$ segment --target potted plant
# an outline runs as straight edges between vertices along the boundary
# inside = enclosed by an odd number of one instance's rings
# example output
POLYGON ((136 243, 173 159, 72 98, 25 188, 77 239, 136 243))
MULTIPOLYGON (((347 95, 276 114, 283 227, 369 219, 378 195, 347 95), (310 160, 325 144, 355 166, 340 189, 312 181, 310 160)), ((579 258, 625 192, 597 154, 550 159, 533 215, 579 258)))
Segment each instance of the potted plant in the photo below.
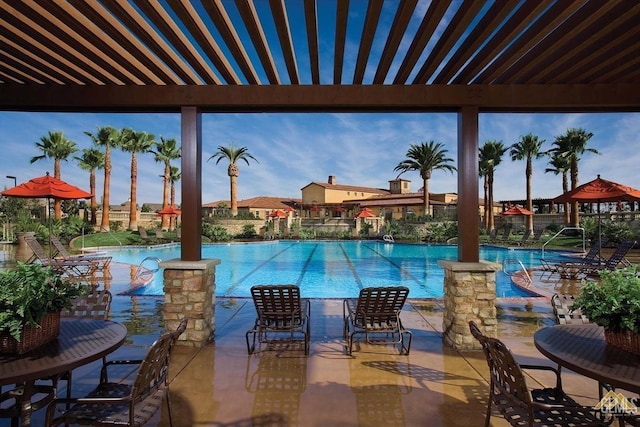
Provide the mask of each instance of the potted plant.
POLYGON ((588 317, 590 321, 599 325, 605 329, 605 337, 607 342, 635 353, 640 354, 640 280, 637 267, 628 267, 609 271, 601 271, 600 276, 600 281, 592 281, 584 282, 580 294, 575 298, 574 307, 580 307, 584 315, 588 317))
POLYGON ((24 353, 56 337, 59 332, 60 311, 71 306, 72 299, 84 293, 86 289, 86 285, 65 280, 50 269, 39 264, 27 264, 19 262, 15 270, 5 270, 0 272, 0 353, 24 353))

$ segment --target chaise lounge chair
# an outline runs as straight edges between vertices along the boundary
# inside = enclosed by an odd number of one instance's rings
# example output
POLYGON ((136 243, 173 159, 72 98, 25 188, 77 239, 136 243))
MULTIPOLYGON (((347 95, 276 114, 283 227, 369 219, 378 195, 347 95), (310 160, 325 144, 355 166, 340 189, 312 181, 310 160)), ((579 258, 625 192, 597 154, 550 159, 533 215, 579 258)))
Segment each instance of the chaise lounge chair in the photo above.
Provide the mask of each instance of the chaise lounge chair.
POLYGON ((97 271, 101 272, 104 277, 110 278, 111 274, 109 268, 112 258, 111 256, 87 255, 82 254, 78 255, 71 255, 66 249, 66 248, 56 236, 52 234, 50 237, 50 243, 53 245, 57 252, 53 257, 54 258, 66 260, 88 260, 97 264, 97 271))
POLYGON ((343 316, 344 320, 343 331, 343 336, 346 342, 347 355, 351 355, 354 341, 354 336, 358 334, 364 334, 366 342, 370 344, 400 344, 400 354, 409 354, 412 338, 412 332, 404 328, 400 318, 400 314, 410 290, 405 286, 390 287, 372 287, 361 289, 358 299, 344 299, 343 304, 343 316), (375 338, 382 334, 384 338, 375 338), (403 337, 405 334, 409 339, 403 337))
POLYGON ((80 259, 76 260, 72 259, 68 260, 52 258, 47 255, 44 249, 34 236, 25 236, 25 241, 34 254, 27 262, 32 263, 38 261, 44 266, 50 267, 54 272, 71 280, 77 279, 82 280, 88 280, 94 278, 95 274, 98 269, 98 262, 85 259, 80 259))
POLYGON ((256 338, 258 343, 277 344, 291 344, 297 341, 303 341, 305 354, 309 354, 310 326, 310 301, 300 297, 300 288, 295 285, 257 285, 250 288, 257 314, 253 328, 246 332, 247 353, 252 354, 256 348, 256 338))
POLYGON ((637 241, 630 239, 621 242, 616 248, 615 252, 603 263, 584 263, 577 265, 559 265, 559 274, 564 277, 569 277, 575 279, 579 277, 592 276, 598 275, 600 271, 607 270, 612 271, 625 261, 625 257, 628 253, 635 245, 637 241))
POLYGON ((588 266, 590 267, 599 265, 603 262, 602 258, 599 254, 602 246, 606 244, 608 240, 603 237, 593 244, 590 249, 584 257, 575 261, 570 261, 554 263, 551 263, 544 259, 539 259, 544 272, 546 272, 550 275, 555 274, 559 274, 562 276, 566 276, 571 271, 576 271, 583 267, 588 266))

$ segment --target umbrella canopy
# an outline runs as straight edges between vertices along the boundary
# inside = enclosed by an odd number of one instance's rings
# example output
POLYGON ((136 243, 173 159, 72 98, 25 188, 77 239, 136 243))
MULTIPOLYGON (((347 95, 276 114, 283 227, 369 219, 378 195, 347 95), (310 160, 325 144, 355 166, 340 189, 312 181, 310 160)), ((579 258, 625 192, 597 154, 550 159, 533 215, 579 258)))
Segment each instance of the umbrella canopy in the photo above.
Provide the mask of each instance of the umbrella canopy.
POLYGON ((553 203, 580 202, 588 203, 622 201, 640 201, 640 190, 600 178, 599 174, 596 179, 580 186, 553 199, 553 203))
POLYGON ((287 213, 281 210, 274 210, 276 211, 272 211, 269 215, 270 218, 285 218, 287 217, 287 213))
POLYGON ((369 218, 377 216, 370 210, 371 209, 364 207, 356 216, 356 218, 369 218))
POLYGON ((178 207, 172 205, 168 205, 168 206, 163 208, 156 212, 158 216, 167 215, 172 215, 176 216, 181 214, 181 210, 177 208, 178 207))
POLYGON ((0 193, 4 196, 27 198, 49 198, 70 200, 71 199, 82 199, 91 198, 92 194, 78 188, 61 180, 51 177, 48 172, 45 176, 34 178, 13 188, 8 189, 0 193))
POLYGON ((533 215, 533 212, 529 211, 529 210, 517 205, 516 205, 509 208, 502 213, 502 215, 533 215))

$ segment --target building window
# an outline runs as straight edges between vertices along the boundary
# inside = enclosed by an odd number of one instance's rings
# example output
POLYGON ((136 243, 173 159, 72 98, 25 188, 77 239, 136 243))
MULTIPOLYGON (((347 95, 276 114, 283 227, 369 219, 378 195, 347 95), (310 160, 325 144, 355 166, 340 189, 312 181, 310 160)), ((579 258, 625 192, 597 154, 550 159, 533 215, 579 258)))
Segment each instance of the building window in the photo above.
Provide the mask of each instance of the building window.
POLYGON ((351 195, 350 194, 349 190, 348 192, 347 190, 347 196, 351 195))
POLYGON ((407 188, 408 184, 407 182, 403 182, 403 185, 405 189, 407 188))

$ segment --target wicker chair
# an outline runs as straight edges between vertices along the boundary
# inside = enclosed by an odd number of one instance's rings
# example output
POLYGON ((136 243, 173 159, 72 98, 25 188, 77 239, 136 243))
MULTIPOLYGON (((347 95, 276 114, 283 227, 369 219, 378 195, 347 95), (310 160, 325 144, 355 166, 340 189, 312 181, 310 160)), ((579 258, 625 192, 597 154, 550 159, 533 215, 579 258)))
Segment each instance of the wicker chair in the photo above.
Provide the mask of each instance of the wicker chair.
POLYGON ((366 342, 370 344, 400 344, 400 354, 409 354, 412 338, 412 332, 404 328, 400 318, 400 314, 409 292, 409 288, 400 286, 396 287, 373 287, 365 288, 360 291, 358 299, 344 299, 343 304, 343 316, 344 320, 343 331, 343 336, 346 342, 347 355, 351 355, 355 335, 364 333, 366 342), (385 338, 378 338, 383 334, 385 338), (404 336, 408 336, 408 341, 404 336))
POLYGON ((495 404, 499 411, 512 426, 545 426, 552 425, 575 426, 602 426, 607 425, 598 418, 593 408, 579 405, 562 390, 561 377, 556 369, 548 366, 528 365, 519 365, 515 360, 509 348, 496 338, 491 338, 483 335, 475 322, 471 321, 469 324, 472 335, 478 339, 482 346, 487 360, 490 376, 490 384, 488 404, 485 421, 485 426, 490 426, 491 410, 492 404, 495 404), (556 382, 555 387, 530 390, 527 385, 523 369, 553 371, 556 375, 556 382))
POLYGON ((247 353, 252 354, 256 347, 256 338, 259 343, 277 344, 290 343, 303 340, 305 354, 309 354, 310 326, 310 301, 300 297, 300 288, 295 285, 258 285, 251 288, 251 293, 257 313, 257 317, 253 328, 246 332, 247 353))
POLYGON ((185 316, 176 331, 163 333, 150 347, 144 359, 140 360, 112 360, 103 365, 99 384, 86 398, 56 399, 47 408, 45 426, 57 426, 61 424, 75 424, 99 426, 141 426, 148 422, 161 407, 163 399, 166 399, 170 426, 172 422, 168 377, 169 362, 174 345, 186 328, 188 320, 185 316), (108 367, 122 365, 139 365, 134 381, 130 385, 121 381, 108 382, 108 367), (63 404, 71 407, 56 415, 56 409, 63 404))

